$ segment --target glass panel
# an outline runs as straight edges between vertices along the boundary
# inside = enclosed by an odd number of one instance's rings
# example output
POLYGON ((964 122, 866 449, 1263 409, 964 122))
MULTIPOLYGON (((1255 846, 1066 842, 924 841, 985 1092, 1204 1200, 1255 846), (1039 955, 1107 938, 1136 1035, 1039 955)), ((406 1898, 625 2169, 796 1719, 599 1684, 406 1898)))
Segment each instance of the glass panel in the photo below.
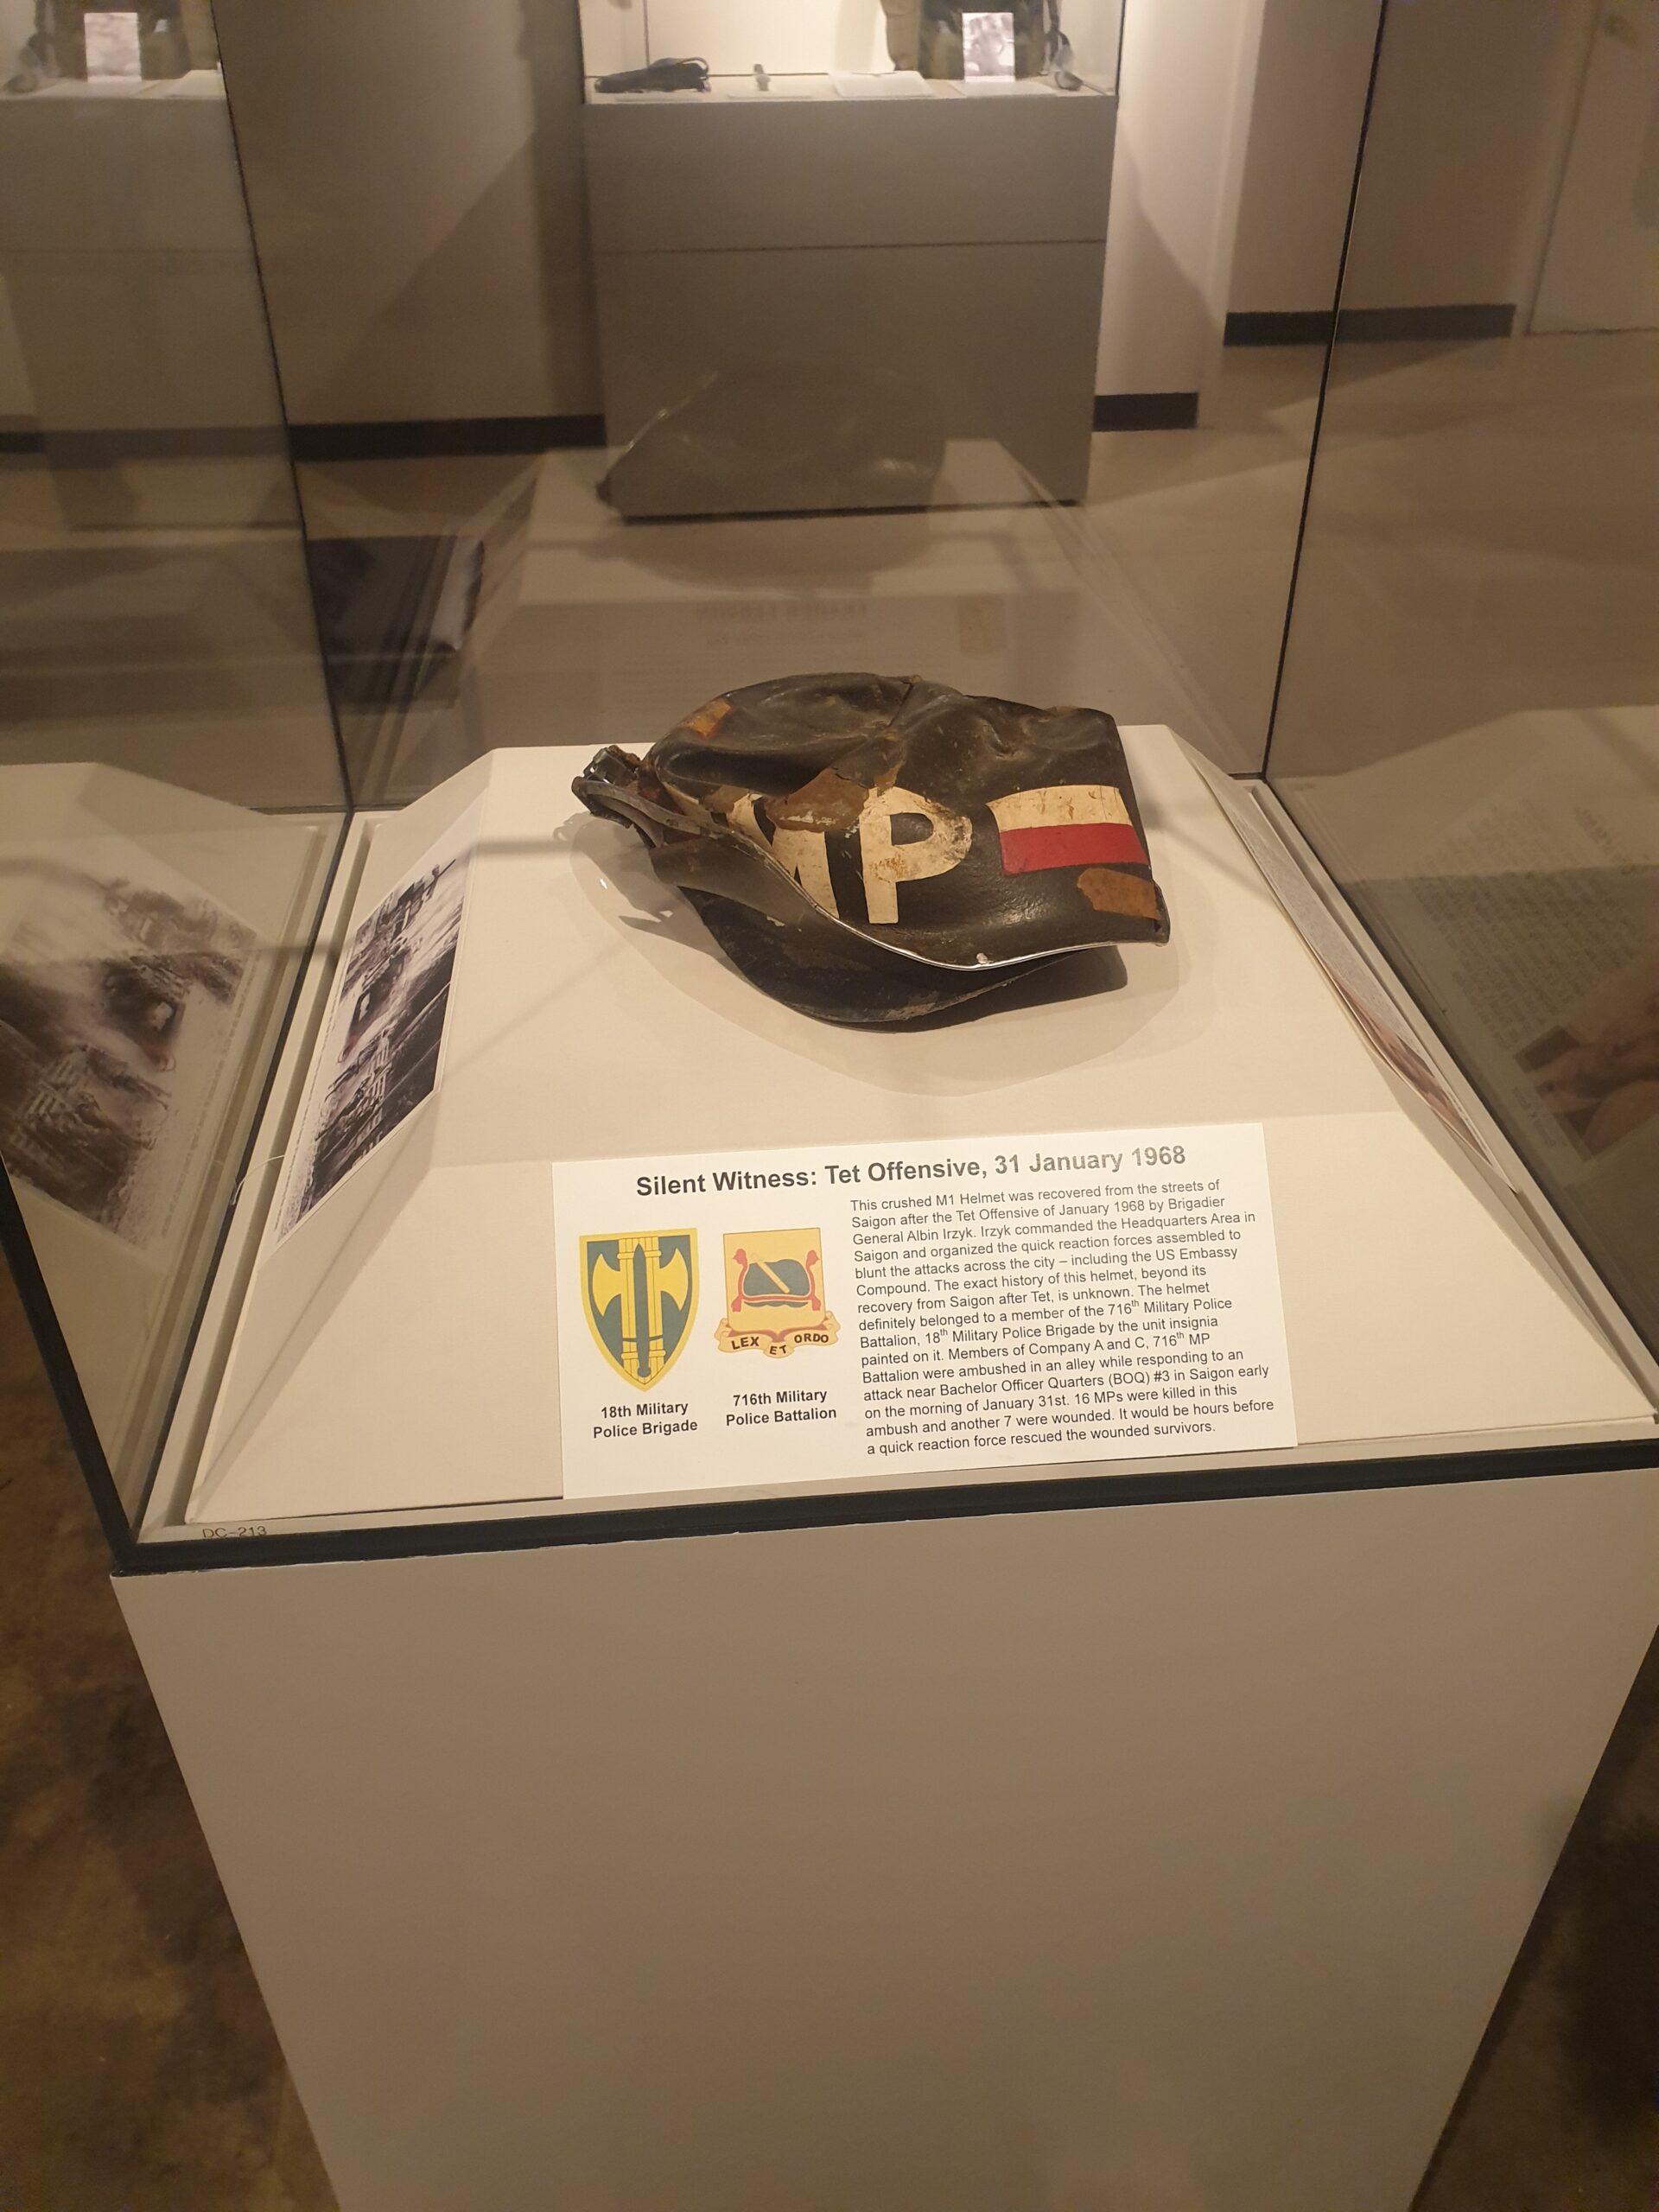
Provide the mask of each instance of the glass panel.
MULTIPOLYGON (((457 20, 438 0, 220 0, 219 22, 355 799, 350 905, 271 1204, 248 1206, 247 1294, 194 1440, 173 1438, 146 1533, 266 1533, 357 1516, 587 1509, 610 1469, 581 1459, 627 1394, 675 1375, 705 1410, 659 1395, 639 1436, 771 1428, 740 1406, 756 1378, 723 1358, 853 1341, 854 1230, 823 1208, 803 1221, 617 1219, 596 1196, 582 1294, 556 1166, 626 1153, 632 1208, 690 1187, 656 1151, 973 1140, 1008 1178, 1027 1172, 987 1130, 1085 1128, 1095 1116, 1301 1117, 1309 1072, 1258 1054, 1251 953, 1262 914, 1207 784, 1164 730, 1105 726, 1171 724, 1233 767, 1260 769, 1376 26, 1376 2, 1033 0, 966 12, 944 1, 492 0, 457 20), (576 1328, 594 1426, 561 1462, 555 1327, 576 1328), (670 808, 630 760, 677 730, 693 762, 670 808), (1176 949, 1147 850, 1162 836, 1187 917, 1176 949), (618 823, 706 827, 652 864, 618 823), (949 1016, 1006 982, 983 1027, 949 1016), (944 687, 1016 704, 969 717, 944 687), (785 917, 799 931, 792 966, 767 931, 785 917), (1216 1067, 1238 1080, 1211 1113, 1216 1067)), ((1332 1049, 1325 1100, 1339 1120, 1379 1077, 1281 918, 1285 987, 1332 1049)), ((1243 1419, 1283 1415, 1240 1336, 1224 1380, 1243 1419)), ((730 1189, 801 1190, 812 1178, 771 1166, 730 1189)), ((1333 1415, 1329 1434, 1372 1436, 1370 1406, 1333 1415)))
POLYGON ((1659 1348, 1659 203, 1653 118, 1659 113, 1659 3, 1643 0, 1518 10, 1503 0, 1442 0, 1434 7, 1392 5, 1385 28, 1269 766, 1274 785, 1383 944, 1649 1340, 1659 1348))
POLYGON ((699 699, 731 684, 824 666, 907 671, 1026 700, 1085 700, 1128 721, 1170 721, 1232 767, 1260 768, 1376 16, 1376 0, 1285 0, 1255 12, 1221 0, 1173 12, 1146 0, 1019 0, 1010 78, 964 79, 959 10, 916 0, 495 1, 472 12, 464 40, 439 0, 220 2, 219 24, 289 405, 356 795, 407 799, 490 747, 557 741, 650 742, 699 699), (690 56, 709 65, 708 90, 600 89, 690 56))
POLYGON ((344 785, 317 646, 296 502, 209 8, 48 1, 34 15, 13 7, 0 67, 0 1151, 79 1384, 127 1510, 137 1505, 340 832, 344 785))

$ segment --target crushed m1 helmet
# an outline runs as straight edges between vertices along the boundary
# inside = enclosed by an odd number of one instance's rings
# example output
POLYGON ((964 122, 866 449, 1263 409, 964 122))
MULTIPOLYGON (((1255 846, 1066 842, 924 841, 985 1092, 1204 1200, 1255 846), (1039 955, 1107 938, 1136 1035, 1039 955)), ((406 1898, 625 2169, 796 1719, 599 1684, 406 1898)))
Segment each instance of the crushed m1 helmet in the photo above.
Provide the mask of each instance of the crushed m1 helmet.
POLYGON ((798 1011, 846 1025, 893 1026, 918 1020, 993 990, 1072 952, 1117 943, 1164 944, 1170 932, 1119 735, 1108 715, 1079 708, 1039 709, 967 695, 918 678, 834 674, 781 678, 722 694, 677 724, 642 760, 614 747, 600 751, 572 787, 589 811, 633 826, 646 841, 658 879, 683 890, 723 951, 753 983, 798 1011))

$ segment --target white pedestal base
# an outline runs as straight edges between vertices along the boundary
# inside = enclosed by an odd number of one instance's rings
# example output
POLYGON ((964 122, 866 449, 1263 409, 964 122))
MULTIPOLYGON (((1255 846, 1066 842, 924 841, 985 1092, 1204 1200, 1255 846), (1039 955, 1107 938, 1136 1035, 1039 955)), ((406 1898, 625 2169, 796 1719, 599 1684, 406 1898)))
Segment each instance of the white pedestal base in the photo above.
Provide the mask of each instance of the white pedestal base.
POLYGON ((805 2205, 901 2212, 1405 2212, 1659 1613, 1659 1473, 1615 1474, 127 1579, 120 1597, 345 2212, 766 2211, 805 2205))

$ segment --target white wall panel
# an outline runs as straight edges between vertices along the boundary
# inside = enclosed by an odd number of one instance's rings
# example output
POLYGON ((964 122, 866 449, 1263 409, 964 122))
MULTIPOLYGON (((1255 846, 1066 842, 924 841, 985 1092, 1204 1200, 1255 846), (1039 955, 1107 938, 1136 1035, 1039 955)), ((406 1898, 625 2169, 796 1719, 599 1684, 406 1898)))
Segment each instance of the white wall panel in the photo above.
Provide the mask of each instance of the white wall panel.
POLYGON ((1354 175, 1361 122, 1379 21, 1380 0, 1267 0, 1227 306, 1231 311, 1291 313, 1330 309, 1332 303, 1354 175))
POLYGON ((1139 0, 1125 14, 1119 115, 1096 386, 1098 392, 1187 391, 1202 389, 1221 340, 1261 37, 1263 0, 1139 0))

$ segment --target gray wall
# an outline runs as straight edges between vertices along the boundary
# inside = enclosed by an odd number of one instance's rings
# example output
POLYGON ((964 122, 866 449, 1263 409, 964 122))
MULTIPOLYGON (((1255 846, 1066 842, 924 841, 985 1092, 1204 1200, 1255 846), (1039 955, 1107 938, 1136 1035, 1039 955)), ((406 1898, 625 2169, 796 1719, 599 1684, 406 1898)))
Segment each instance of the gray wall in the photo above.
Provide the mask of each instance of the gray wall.
POLYGON ((1391 10, 1380 67, 1378 95, 1396 116, 1410 114, 1413 126, 1372 136, 1362 189, 1363 199, 1388 211, 1388 221, 1367 220, 1351 267, 1345 300, 1360 307, 1511 302, 1529 307, 1562 168, 1592 24, 1593 0, 1436 0, 1433 5, 1396 5, 1391 10))
MULTIPOLYGON (((1410 116, 1412 126, 1372 138, 1363 190, 1373 210, 1349 270, 1345 303, 1363 308, 1508 302, 1526 306, 1535 288, 1593 22, 1594 0, 1442 0, 1397 3, 1390 10, 1379 87, 1394 117, 1410 116)), ((1327 308, 1353 171, 1356 136, 1377 29, 1378 0, 1266 0, 1256 91, 1228 302, 1232 310, 1286 313, 1327 308)))
POLYGON ((1331 307, 1353 177, 1358 133, 1378 25, 1381 0, 1266 0, 1256 84, 1256 111, 1261 125, 1249 135, 1229 294, 1229 308, 1257 313, 1319 311, 1331 307))

